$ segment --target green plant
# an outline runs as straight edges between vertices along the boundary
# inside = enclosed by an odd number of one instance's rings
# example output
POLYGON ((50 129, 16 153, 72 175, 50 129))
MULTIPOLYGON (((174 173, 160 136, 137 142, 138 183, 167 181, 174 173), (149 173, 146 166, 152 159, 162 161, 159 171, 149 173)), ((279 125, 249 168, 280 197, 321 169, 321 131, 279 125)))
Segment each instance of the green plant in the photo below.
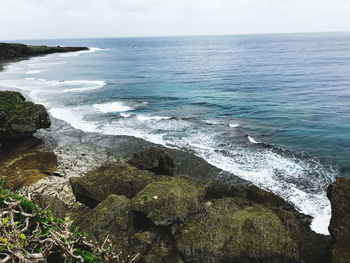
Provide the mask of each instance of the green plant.
MULTIPOLYGON (((76 227, 69 228, 69 225, 64 220, 53 217, 51 211, 38 208, 31 200, 11 191, 4 189, 4 182, 0 180, 0 262, 45 262, 50 255, 54 254, 59 256, 66 262, 86 262, 90 263, 107 262, 123 262, 120 254, 118 255, 112 252, 112 246, 108 236, 102 246, 97 246, 88 242, 86 233, 80 233, 76 227)), ((127 261, 132 263, 136 258, 127 261)))

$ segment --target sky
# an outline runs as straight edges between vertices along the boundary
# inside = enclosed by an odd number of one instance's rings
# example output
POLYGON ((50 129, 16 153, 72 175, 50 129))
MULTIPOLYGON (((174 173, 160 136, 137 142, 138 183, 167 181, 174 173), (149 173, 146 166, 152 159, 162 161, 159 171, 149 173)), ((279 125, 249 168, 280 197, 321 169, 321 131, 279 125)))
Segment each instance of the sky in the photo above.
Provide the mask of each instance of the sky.
POLYGON ((0 40, 67 38, 120 37, 195 35, 248 34, 311 32, 350 31, 350 0, 0 0, 0 40))

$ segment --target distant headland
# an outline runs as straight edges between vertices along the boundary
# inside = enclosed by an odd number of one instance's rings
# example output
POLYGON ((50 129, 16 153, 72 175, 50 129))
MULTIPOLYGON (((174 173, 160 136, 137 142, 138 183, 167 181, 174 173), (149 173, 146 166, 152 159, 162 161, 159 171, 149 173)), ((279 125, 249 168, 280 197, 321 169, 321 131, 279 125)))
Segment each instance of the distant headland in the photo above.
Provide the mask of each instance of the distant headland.
POLYGON ((50 54, 55 53, 61 53, 68 52, 79 51, 90 50, 86 47, 60 47, 62 46, 51 47, 44 45, 41 46, 27 45, 16 43, 1 43, 0 41, 0 61, 11 59, 42 55, 50 54))

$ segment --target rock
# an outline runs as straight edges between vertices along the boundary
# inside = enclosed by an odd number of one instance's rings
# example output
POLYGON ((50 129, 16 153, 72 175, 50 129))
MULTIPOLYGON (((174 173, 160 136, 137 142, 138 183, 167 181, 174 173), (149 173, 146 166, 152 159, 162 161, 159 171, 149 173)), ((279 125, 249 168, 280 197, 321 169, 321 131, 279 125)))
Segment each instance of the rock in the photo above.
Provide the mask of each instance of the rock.
POLYGON ((129 198, 133 197, 140 191, 150 183, 168 179, 167 177, 157 176, 147 171, 137 169, 129 164, 121 163, 107 163, 98 168, 90 171, 84 176, 79 178, 75 177, 70 179, 70 183, 76 200, 92 208, 105 199, 109 194, 123 195, 129 198))
POLYGON ((28 137, 35 133, 39 129, 45 128, 49 128, 51 124, 49 116, 44 106, 30 102, 26 101, 24 97, 20 93, 16 92, 6 91, 0 91, 0 141, 5 142, 12 139, 28 137))
POLYGON ((177 245, 186 262, 298 262, 299 257, 298 248, 298 241, 295 236, 295 233, 283 224, 278 215, 270 209, 258 204, 249 204, 235 198, 225 198, 206 203, 204 212, 200 214, 192 216, 186 219, 184 225, 176 236, 177 245))
POLYGON ((207 200, 213 200, 228 197, 232 197, 242 201, 244 199, 247 204, 256 203, 270 209, 278 216, 283 224, 295 234, 295 239, 299 240, 299 249, 300 259, 305 262, 309 262, 328 263, 330 260, 330 249, 332 241, 331 237, 315 233, 310 228, 312 217, 297 212, 293 206, 285 201, 280 197, 272 193, 259 188, 253 185, 233 185, 216 182, 211 182, 205 186, 206 193, 205 198, 207 200))
POLYGON ((159 148, 153 147, 149 147, 135 153, 133 157, 128 162, 129 164, 142 170, 148 170, 156 174, 163 175, 173 175, 174 169, 175 169, 175 165, 173 160, 166 152, 159 148))
POLYGON ((176 222, 182 222, 188 215, 199 212, 201 208, 201 202, 204 196, 204 186, 184 178, 173 177, 170 181, 156 182, 150 184, 141 191, 132 199, 131 206, 133 210, 143 213, 157 225, 169 225, 176 222))
POLYGON ((118 253, 122 251, 127 253, 130 251, 129 246, 129 238, 137 232, 133 226, 132 214, 129 211, 128 207, 130 200, 124 196, 112 195, 114 194, 108 196, 105 200, 97 205, 94 209, 89 212, 88 216, 84 216, 83 220, 76 220, 80 223, 76 224, 81 232, 86 232, 89 239, 100 244, 101 246, 107 236, 111 239, 113 246, 113 250, 118 253))
POLYGON ((67 211, 67 207, 65 203, 58 198, 54 196, 35 194, 32 198, 37 206, 44 209, 46 208, 51 211, 54 217, 57 217, 63 219, 65 218, 67 211))
POLYGON ((335 182, 329 185, 327 191, 327 195, 330 200, 331 204, 332 212, 332 216, 330 222, 329 229, 331 236, 335 239, 335 243, 332 249, 332 262, 337 263, 350 263, 350 178, 344 178, 338 177, 335 182))

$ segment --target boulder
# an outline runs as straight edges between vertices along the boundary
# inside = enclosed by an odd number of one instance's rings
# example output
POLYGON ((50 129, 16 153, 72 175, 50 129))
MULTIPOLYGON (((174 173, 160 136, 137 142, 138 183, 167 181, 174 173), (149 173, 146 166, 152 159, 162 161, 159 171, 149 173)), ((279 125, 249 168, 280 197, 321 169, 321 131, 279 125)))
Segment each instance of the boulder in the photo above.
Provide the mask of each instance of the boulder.
POLYGON ((86 232, 89 239, 101 245, 108 235, 112 242, 114 251, 118 253, 122 251, 125 252, 125 251, 129 252, 129 240, 132 235, 136 233, 132 223, 132 215, 129 211, 128 207, 130 200, 124 196, 112 195, 108 196, 105 200, 97 205, 94 209, 89 212, 88 216, 84 216, 83 220, 78 218, 75 223, 81 232, 86 232))
POLYGON ((150 183, 158 181, 167 180, 167 177, 159 176, 154 175, 154 174, 144 170, 140 170, 126 163, 107 163, 102 166, 88 172, 85 176, 78 178, 79 177, 70 178, 70 183, 76 200, 92 208, 105 199, 109 194, 123 195, 128 198, 132 198, 150 183))
POLYGON ((131 206, 134 211, 145 213, 148 218, 153 221, 155 225, 169 225, 176 222, 182 222, 188 215, 199 212, 201 208, 201 202, 204 196, 204 187, 197 183, 184 178, 173 177, 171 180, 167 181, 151 183, 136 195, 131 202, 131 206))
POLYGON ((295 240, 299 240, 299 253, 300 259, 304 262, 309 262, 326 263, 330 262, 330 252, 332 241, 331 237, 315 233, 310 228, 312 217, 300 213, 290 204, 277 195, 259 188, 253 185, 233 185, 216 182, 210 182, 205 187, 205 199, 209 201, 229 197, 235 198, 241 202, 244 200, 248 204, 254 203, 259 204, 266 208, 271 209, 280 219, 283 224, 295 234, 295 240))
POLYGON ((231 198, 223 198, 213 201, 209 201, 204 205, 205 211, 199 214, 190 217, 186 219, 183 226, 175 237, 177 244, 179 250, 186 262, 298 262, 299 257, 298 246, 298 241, 294 232, 289 229, 280 219, 278 215, 272 210, 261 205, 242 201, 241 199, 231 198))
POLYGON ((0 141, 5 142, 12 139, 28 137, 35 133, 38 129, 45 128, 49 128, 51 124, 49 116, 44 106, 27 101, 21 94, 17 92, 5 91, 0 91, 0 141))
POLYGON ((173 159, 166 152, 159 148, 153 147, 149 147, 135 153, 132 158, 128 162, 129 164, 142 170, 148 170, 156 174, 163 175, 173 175, 174 170, 175 166, 173 159))
POLYGON ((329 230, 331 236, 335 239, 335 243, 332 249, 332 262, 337 263, 350 263, 350 178, 344 178, 338 177, 335 182, 329 185, 327 191, 327 195, 331 202, 332 216, 330 221, 329 230))

